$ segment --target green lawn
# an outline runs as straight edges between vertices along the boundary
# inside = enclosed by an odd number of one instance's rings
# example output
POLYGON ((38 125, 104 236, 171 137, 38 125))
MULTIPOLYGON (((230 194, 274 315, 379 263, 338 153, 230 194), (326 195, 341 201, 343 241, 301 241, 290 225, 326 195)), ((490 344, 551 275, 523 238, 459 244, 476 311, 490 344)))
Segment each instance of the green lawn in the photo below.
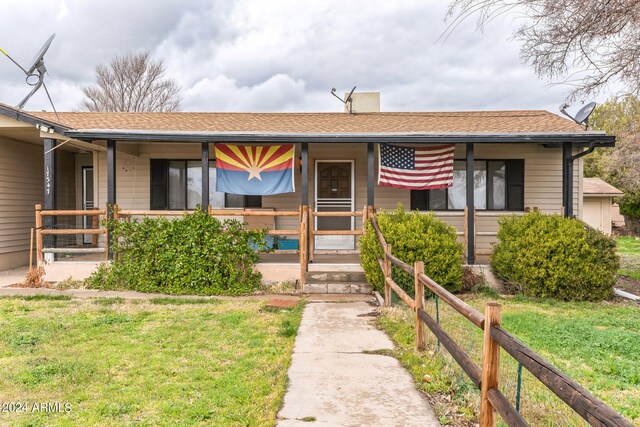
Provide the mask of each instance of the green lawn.
POLYGON ((27 402, 28 412, 0 413, 0 425, 63 426, 92 425, 172 425, 273 426, 285 391, 287 370, 302 307, 287 311, 262 310, 263 302, 238 300, 220 302, 208 299, 187 300, 167 299, 126 301, 121 299, 78 299, 42 297, 36 298, 0 298, 0 402, 27 402), (35 402, 60 403, 62 413, 31 412, 35 402), (72 411, 64 413, 64 404, 68 404, 72 411))
MULTIPOLYGON (((571 303, 537 300, 521 297, 509 300, 497 298, 503 305, 503 326, 594 394, 634 423, 640 426, 640 309, 637 305, 621 303, 571 303)), ((414 351, 413 317, 403 308, 391 308, 380 319, 381 325, 399 346, 394 353, 410 370, 422 389, 431 394, 435 408, 443 423, 459 424, 460 420, 473 421, 479 409, 479 393, 443 348, 438 354, 435 337, 427 330, 427 351, 421 354, 414 351)), ((536 379, 525 371, 523 376, 521 412, 532 425, 587 425, 536 379)), ((481 367, 482 332, 447 306, 440 303, 441 325, 481 367)), ((517 362, 502 350, 501 355, 501 389, 511 402, 515 403, 517 362)), ((475 296, 466 301, 483 312, 484 304, 491 299, 481 296, 475 296)), ((435 316, 434 301, 429 301, 427 311, 435 316)))
POLYGON ((625 236, 616 238, 618 249, 617 251, 621 259, 621 269, 619 270, 619 274, 627 276, 640 281, 640 239, 632 236, 625 236))

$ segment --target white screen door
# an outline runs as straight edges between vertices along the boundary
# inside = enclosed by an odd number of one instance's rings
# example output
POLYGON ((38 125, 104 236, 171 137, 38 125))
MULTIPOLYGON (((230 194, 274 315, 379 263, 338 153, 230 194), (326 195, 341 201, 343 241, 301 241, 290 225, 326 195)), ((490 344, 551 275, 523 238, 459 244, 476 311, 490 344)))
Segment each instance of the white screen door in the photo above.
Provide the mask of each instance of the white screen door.
MULTIPOLYGON (((325 212, 329 211, 348 212, 354 210, 354 160, 329 161, 323 160, 317 160, 315 164, 315 208, 317 212, 325 212)), ((355 239, 353 235, 328 235, 326 236, 315 236, 314 247, 319 250, 353 250, 355 239)), ((355 225, 353 217, 315 217, 315 230, 353 230, 355 225)))
MULTIPOLYGON (((94 191, 93 167, 82 167, 82 210, 90 210, 94 208, 94 191)), ((89 216, 83 216, 83 229, 92 228, 93 217, 89 216)), ((87 244, 92 243, 92 235, 86 234, 83 237, 83 243, 87 244)))

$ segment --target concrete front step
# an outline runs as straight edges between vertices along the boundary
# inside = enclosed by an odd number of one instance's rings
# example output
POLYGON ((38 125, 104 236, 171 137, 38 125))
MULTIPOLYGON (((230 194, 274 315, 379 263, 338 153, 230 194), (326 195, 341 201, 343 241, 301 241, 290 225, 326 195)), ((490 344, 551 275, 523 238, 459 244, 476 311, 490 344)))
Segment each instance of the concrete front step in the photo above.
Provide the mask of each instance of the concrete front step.
POLYGON ((310 283, 306 283, 304 287, 304 293, 313 294, 368 294, 372 292, 372 287, 366 283, 350 283, 340 282, 336 283, 316 282, 312 282, 310 283))
POLYGON ((312 262, 308 264, 308 271, 311 272, 362 272, 363 270, 360 264, 349 264, 327 263, 314 263, 312 262))
POLYGON ((334 271, 330 271, 318 272, 310 271, 305 274, 305 278, 307 282, 317 282, 324 283, 339 282, 362 283, 366 282, 366 278, 364 272, 334 271))

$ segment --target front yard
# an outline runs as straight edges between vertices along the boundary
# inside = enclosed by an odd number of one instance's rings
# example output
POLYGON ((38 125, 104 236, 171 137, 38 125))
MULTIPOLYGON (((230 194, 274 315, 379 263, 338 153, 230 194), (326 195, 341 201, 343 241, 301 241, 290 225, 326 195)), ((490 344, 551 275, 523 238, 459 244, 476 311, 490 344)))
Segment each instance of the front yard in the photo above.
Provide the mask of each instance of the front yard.
POLYGON ((285 311, 264 310, 260 301, 223 301, 204 299, 189 300, 167 299, 126 301, 121 299, 71 299, 67 297, 0 298, 0 425, 186 425, 249 426, 273 425, 285 391, 287 369, 301 313, 300 307, 285 311))
MULTIPOLYGON (((624 302, 604 302, 600 303, 574 302, 570 303, 521 297, 505 299, 495 295, 471 295, 464 300, 484 312, 486 301, 497 300, 503 304, 503 326, 508 330, 633 423, 640 425, 640 310, 636 304, 624 302)), ((427 351, 418 354, 414 349, 413 316, 404 308, 387 308, 379 323, 399 346, 394 355, 412 372, 419 387, 427 392, 442 423, 456 425, 473 425, 479 410, 479 393, 443 348, 438 353, 436 339, 427 328, 427 351)), ((521 412, 532 425, 587 425, 579 417, 529 373, 523 370, 521 412)), ((480 367, 482 355, 482 331, 440 301, 440 320, 444 328, 480 367)), ((503 392, 514 404, 516 393, 517 362, 502 350, 501 357, 500 384, 503 392)), ((431 299, 426 310, 435 318, 435 304, 431 299)))
POLYGON ((620 256, 621 260, 621 267, 619 274, 630 277, 636 280, 640 281, 640 238, 629 236, 621 236, 616 239, 618 248, 617 252, 620 256))

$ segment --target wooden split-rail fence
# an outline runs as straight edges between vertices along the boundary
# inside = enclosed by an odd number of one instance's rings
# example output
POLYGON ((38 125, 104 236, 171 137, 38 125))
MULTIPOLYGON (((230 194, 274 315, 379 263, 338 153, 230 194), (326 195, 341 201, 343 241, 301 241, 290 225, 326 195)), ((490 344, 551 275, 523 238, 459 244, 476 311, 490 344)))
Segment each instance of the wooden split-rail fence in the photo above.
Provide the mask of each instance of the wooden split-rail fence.
POLYGON ((498 377, 501 347, 573 410, 592 426, 602 426, 631 427, 633 425, 533 350, 520 341, 501 326, 501 305, 494 302, 487 303, 484 315, 479 311, 445 289, 425 274, 423 262, 417 262, 412 266, 393 256, 391 245, 387 243, 377 223, 375 215, 369 215, 369 222, 374 229, 379 242, 384 252, 383 258, 378 260, 384 276, 384 306, 390 306, 392 290, 415 312, 416 349, 423 350, 425 346, 424 326, 426 325, 471 380, 481 391, 480 422, 481 427, 487 427, 496 425, 496 412, 510 426, 528 426, 528 423, 499 389, 499 377, 498 377), (482 367, 477 366, 469 355, 451 337, 424 309, 424 297, 425 287, 474 325, 484 331, 482 367), (407 294, 392 278, 392 265, 414 278, 415 293, 413 297, 407 294))

